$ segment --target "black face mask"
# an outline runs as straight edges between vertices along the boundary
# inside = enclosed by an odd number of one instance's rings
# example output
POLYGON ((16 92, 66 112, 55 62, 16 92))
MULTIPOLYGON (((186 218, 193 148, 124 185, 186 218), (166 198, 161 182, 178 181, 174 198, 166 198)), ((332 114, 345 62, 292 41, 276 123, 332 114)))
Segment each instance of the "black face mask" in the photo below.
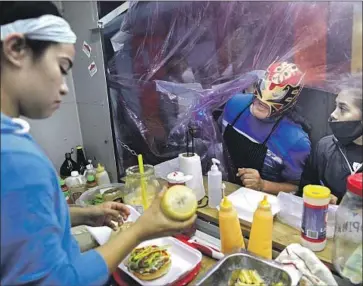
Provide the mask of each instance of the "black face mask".
POLYGON ((351 143, 358 138, 363 135, 363 126, 362 121, 343 121, 339 122, 335 121, 329 121, 329 124, 332 131, 334 135, 339 142, 344 145, 347 145, 351 143))

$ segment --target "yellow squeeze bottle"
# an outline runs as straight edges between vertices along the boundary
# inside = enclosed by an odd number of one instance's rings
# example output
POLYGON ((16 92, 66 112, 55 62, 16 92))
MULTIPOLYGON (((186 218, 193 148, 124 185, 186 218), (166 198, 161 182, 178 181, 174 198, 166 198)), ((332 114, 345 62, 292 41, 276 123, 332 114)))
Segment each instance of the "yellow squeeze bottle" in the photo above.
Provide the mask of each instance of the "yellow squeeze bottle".
POLYGON ((240 251, 240 249, 245 249, 244 239, 243 238, 239 220, 237 212, 230 201, 229 201, 227 197, 224 197, 220 204, 219 219, 220 236, 221 244, 221 249, 222 253, 227 254, 235 253, 240 251))
POLYGON ((248 246, 248 251, 258 256, 268 259, 272 259, 272 240, 273 220, 273 216, 271 210, 271 206, 268 200, 266 194, 263 200, 259 204, 259 205, 254 214, 248 246))

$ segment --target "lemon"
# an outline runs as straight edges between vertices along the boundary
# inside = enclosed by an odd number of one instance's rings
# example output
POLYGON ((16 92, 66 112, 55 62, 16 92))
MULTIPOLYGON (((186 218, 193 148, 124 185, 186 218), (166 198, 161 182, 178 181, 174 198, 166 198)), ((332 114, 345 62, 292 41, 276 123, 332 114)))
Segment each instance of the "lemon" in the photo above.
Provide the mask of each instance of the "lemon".
POLYGON ((196 213, 197 207, 197 200, 195 195, 193 191, 189 188, 185 186, 180 185, 176 185, 168 189, 163 196, 161 203, 161 208, 165 215, 171 219, 180 221, 184 221, 189 219, 196 213))

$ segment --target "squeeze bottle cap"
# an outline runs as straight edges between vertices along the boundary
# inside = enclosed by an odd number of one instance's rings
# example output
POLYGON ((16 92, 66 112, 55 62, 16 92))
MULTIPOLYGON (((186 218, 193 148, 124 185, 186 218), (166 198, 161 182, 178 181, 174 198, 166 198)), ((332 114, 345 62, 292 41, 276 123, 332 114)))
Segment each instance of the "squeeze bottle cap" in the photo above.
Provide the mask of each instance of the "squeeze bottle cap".
POLYGON ((224 197, 220 204, 220 209, 223 211, 227 211, 231 209, 232 209, 232 204, 230 200, 226 197, 224 197))
POLYGON ((106 169, 99 163, 98 162, 97 171, 99 173, 100 173, 104 171, 106 169))
POLYGON ((211 167, 211 171, 215 172, 218 171, 218 165, 216 164, 220 164, 220 161, 214 158, 212 158, 212 163, 213 163, 211 167))
POLYGON ((86 169, 89 170, 93 169, 94 167, 92 163, 92 160, 88 160, 89 164, 87 166, 86 164, 86 169))
POLYGON ((79 174, 79 172, 77 171, 72 171, 71 174, 72 177, 77 177, 79 174))
POLYGON ((362 173, 356 173, 358 174, 351 175, 348 177, 347 182, 347 190, 361 197, 363 196, 362 186, 363 184, 363 177, 362 173))
POLYGON ((268 201, 268 196, 266 195, 264 195, 264 197, 262 201, 260 202, 258 207, 264 209, 271 209, 271 206, 269 202, 268 201))

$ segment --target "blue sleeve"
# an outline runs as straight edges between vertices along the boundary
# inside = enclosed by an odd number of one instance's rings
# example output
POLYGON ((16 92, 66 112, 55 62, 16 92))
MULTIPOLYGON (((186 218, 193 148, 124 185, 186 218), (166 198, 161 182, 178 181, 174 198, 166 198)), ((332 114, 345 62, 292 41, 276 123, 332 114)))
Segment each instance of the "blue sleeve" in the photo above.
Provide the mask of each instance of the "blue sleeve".
POLYGON ((289 150, 287 155, 284 159, 284 168, 282 171, 282 177, 287 181, 295 184, 299 184, 304 167, 311 150, 311 145, 310 141, 307 137, 303 137, 292 146, 289 150))
POLYGON ((1 285, 21 285, 25 284, 46 285, 102 285, 106 283, 109 275, 106 263, 100 255, 94 250, 81 254, 79 249, 72 247, 72 237, 70 233, 70 224, 68 208, 60 199, 63 199, 58 188, 54 171, 40 158, 34 155, 24 154, 2 154, 1 163, 1 207, 2 211, 1 218, 1 285))

